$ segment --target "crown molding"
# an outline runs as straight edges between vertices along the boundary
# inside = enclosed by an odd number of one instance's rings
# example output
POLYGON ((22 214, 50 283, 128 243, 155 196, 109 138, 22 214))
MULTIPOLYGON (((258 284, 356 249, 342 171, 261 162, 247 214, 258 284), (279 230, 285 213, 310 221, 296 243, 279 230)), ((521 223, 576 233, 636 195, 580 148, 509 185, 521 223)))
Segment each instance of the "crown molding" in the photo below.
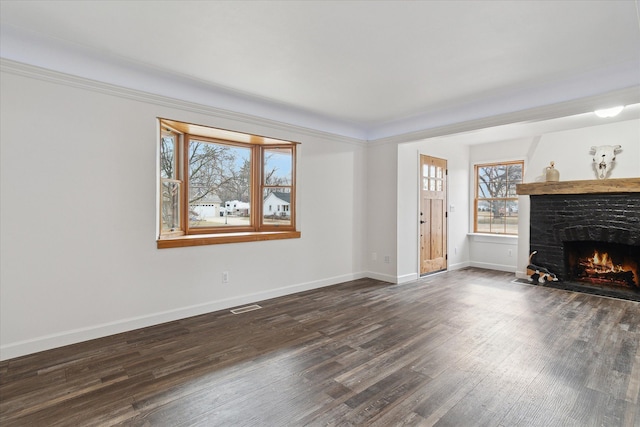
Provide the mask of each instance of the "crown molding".
POLYGON ((608 105, 630 105, 640 103, 640 85, 637 85, 601 94, 572 100, 513 112, 436 127, 382 138, 369 140, 369 145, 388 144, 397 144, 418 141, 431 138, 451 135, 510 124, 526 122, 535 122, 560 118, 590 112, 608 105))
POLYGON ((633 86, 593 96, 502 114, 409 132, 377 139, 367 140, 346 136, 229 110, 119 86, 19 62, 0 57, 0 70, 7 73, 82 89, 160 106, 174 108, 184 111, 213 116, 217 118, 231 120, 242 123, 264 127, 278 131, 293 132, 303 135, 359 146, 406 143, 516 123, 541 121, 590 112, 608 105, 627 105, 640 103, 640 85, 633 86))
POLYGON ((366 146, 366 140, 336 134, 243 113, 237 112, 165 96, 119 86, 23 63, 0 57, 0 71, 24 77, 40 80, 127 99, 165 107, 175 108, 184 111, 214 116, 218 118, 231 120, 251 125, 255 125, 279 131, 294 132, 311 137, 315 137, 358 146, 366 146))

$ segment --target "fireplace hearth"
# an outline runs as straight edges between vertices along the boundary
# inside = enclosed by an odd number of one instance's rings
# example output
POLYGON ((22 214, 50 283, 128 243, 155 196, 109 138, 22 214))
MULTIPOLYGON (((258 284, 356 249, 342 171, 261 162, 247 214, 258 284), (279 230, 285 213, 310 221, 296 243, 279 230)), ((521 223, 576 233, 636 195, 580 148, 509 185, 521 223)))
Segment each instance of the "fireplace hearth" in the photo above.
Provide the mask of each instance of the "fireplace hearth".
POLYGON ((523 184, 518 189, 518 194, 530 196, 530 252, 537 251, 535 263, 550 269, 561 281, 545 284, 566 289, 640 301, 640 177, 616 180, 523 184))

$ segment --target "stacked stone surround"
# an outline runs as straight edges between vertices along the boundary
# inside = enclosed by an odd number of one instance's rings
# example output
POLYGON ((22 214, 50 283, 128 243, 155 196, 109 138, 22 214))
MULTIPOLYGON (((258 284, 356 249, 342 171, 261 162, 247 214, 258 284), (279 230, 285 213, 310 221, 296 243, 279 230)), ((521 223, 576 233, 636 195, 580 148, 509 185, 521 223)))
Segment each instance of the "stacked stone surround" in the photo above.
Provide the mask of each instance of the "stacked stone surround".
POLYGON ((640 193, 609 193, 605 194, 530 195, 530 251, 538 251, 534 258, 534 263, 545 267, 557 274, 559 278, 566 280, 565 263, 563 248, 564 242, 577 241, 595 241, 640 246, 640 193))

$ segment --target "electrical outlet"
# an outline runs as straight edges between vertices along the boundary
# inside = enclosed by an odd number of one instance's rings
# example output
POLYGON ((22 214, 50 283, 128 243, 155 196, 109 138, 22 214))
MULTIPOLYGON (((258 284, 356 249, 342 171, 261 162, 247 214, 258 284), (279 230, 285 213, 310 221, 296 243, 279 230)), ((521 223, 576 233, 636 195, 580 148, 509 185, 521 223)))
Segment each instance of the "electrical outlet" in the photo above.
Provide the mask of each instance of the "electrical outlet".
POLYGON ((222 274, 222 283, 228 283, 229 281, 229 273, 228 271, 224 271, 222 274))
POLYGON ((372 252, 371 256, 371 260, 373 261, 377 261, 377 254, 376 252, 372 252))
POLYGON ((389 264, 390 262, 390 257, 391 256, 388 255, 384 256, 384 263, 385 263, 389 264))

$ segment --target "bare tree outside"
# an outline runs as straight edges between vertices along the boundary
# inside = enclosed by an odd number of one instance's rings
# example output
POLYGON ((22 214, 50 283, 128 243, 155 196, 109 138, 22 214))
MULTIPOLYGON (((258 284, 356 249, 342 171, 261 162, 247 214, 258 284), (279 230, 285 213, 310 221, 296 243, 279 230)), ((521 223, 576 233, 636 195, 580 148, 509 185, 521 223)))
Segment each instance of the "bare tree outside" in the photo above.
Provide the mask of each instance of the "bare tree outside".
POLYGON ((296 143, 192 124, 160 119, 159 173, 159 238, 177 238, 184 235, 197 234, 211 238, 225 235, 233 240, 244 241, 247 236, 235 234, 241 232, 271 232, 277 227, 285 233, 295 229, 295 173, 296 143))
POLYGON ((476 166, 476 179, 477 183, 476 194, 476 212, 475 231, 483 233, 512 234, 517 234, 518 202, 516 191, 516 185, 522 182, 523 162, 512 163, 480 165, 476 166))
POLYGON ((168 131, 162 134, 161 143, 160 163, 161 171, 161 186, 162 208, 161 213, 162 229, 169 232, 179 230, 180 226, 180 205, 181 183, 177 178, 176 171, 177 164, 176 151, 178 140, 178 135, 173 132, 168 131))
MULTIPOLYGON (((187 159, 188 201, 188 220, 191 227, 247 225, 250 207, 252 178, 251 173, 252 149, 248 147, 191 139, 188 144, 186 155, 187 159), (241 204, 247 208, 231 211, 224 206, 226 202, 241 204), (208 215, 202 215, 203 209, 208 209, 208 215)), ((180 219, 180 193, 182 189, 182 181, 178 180, 178 161, 177 157, 179 138, 178 133, 168 132, 161 137, 160 160, 163 205, 162 212, 163 230, 179 229, 180 219)), ((264 198, 274 191, 281 195, 290 193, 292 180, 292 154, 290 149, 272 148, 265 150, 263 168, 264 198)))

